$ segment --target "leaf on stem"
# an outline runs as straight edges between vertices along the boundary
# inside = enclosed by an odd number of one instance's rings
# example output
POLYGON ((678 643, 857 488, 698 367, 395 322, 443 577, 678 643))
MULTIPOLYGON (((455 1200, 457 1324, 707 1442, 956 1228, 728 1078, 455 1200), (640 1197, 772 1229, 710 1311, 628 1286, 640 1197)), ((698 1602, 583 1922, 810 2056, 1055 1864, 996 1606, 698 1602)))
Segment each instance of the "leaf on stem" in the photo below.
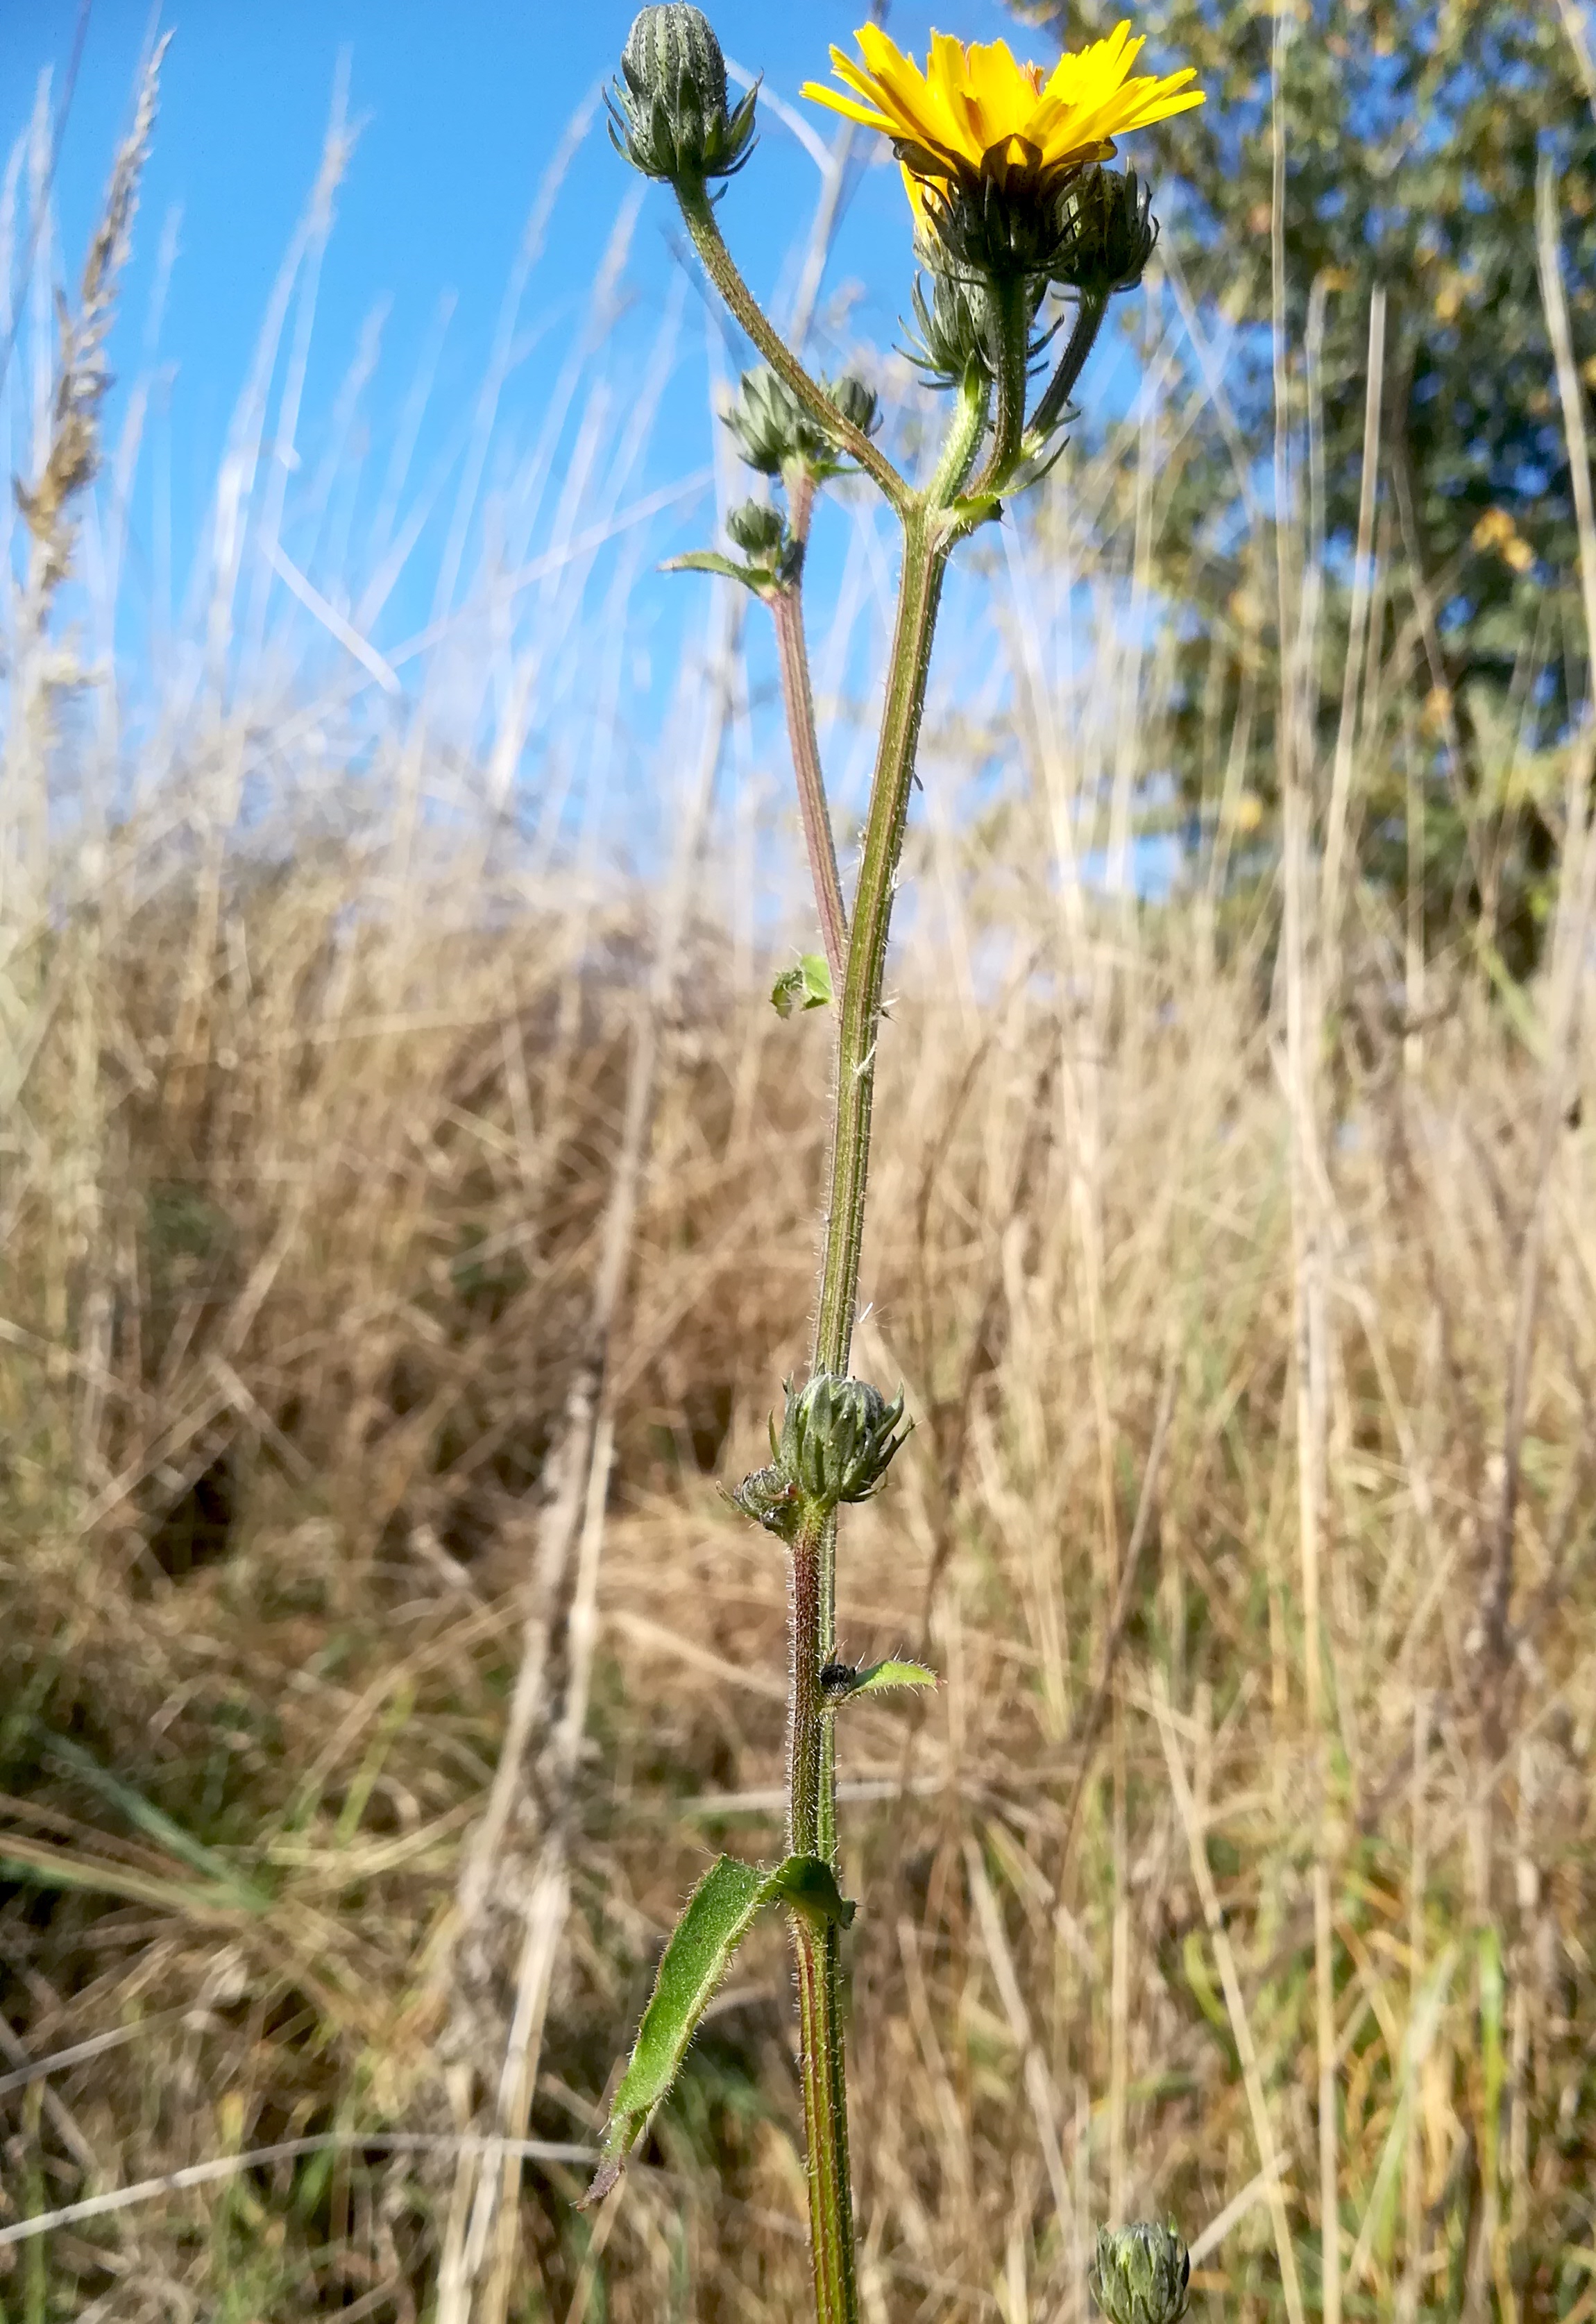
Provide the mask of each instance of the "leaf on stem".
POLYGON ((739 582, 757 595, 762 595, 780 586, 779 576, 771 568, 745 566, 715 551, 704 550, 687 553, 664 562, 659 569, 668 573, 685 571, 706 572, 739 582))
POLYGON ((771 988, 771 1003, 783 1019, 789 1019, 796 1010, 808 1010, 831 1005, 835 997, 828 963, 823 954, 803 954, 798 964, 781 973, 771 988))
POLYGON ((918 1689, 935 1688, 938 1683, 936 1674, 922 1665, 904 1660, 888 1660, 855 1670, 844 1665, 831 1665, 821 1675, 827 1708, 833 1708, 863 1694, 906 1688, 918 1689))
POLYGON ((615 2096, 599 2166, 582 2204, 585 2209, 601 2201, 613 2189, 650 2116, 673 2083, 690 2041, 734 1953, 759 1911, 769 1905, 785 1905, 813 1923, 848 1926, 855 1908, 841 1897, 831 1868, 818 1858, 795 1854, 772 1871, 723 1856, 696 1887, 666 1948, 624 2077, 615 2096))

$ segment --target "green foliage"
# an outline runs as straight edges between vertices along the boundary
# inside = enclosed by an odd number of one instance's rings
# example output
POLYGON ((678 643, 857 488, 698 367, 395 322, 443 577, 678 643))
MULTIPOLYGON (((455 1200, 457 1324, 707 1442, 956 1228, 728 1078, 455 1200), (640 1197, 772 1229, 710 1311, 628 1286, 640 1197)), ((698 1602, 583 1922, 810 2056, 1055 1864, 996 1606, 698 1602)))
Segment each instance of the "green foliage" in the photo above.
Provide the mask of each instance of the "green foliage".
POLYGON ((832 1869, 819 1858, 794 1854, 771 1871, 725 1856, 718 1859, 696 1887, 666 1948, 624 2077, 613 2100, 601 2161, 585 2200, 591 2206, 610 2192, 650 2114, 674 2082, 690 2041, 736 1950, 761 1909, 782 1904, 816 1924, 849 1925, 855 1909, 840 1896, 832 1869))
POLYGON ((796 966, 781 972, 771 990, 771 1003, 784 1020, 798 1010, 806 1011, 830 1006, 835 999, 828 964, 823 954, 806 954, 796 966))
POLYGON ((922 1665, 904 1660, 886 1660, 862 1668, 836 1664, 826 1665, 821 1674, 822 1689, 828 1707, 835 1707, 858 1696, 899 1689, 933 1689, 938 1684, 936 1674, 922 1665))
MULTIPOLYGON (((1397 657, 1392 677, 1427 701, 1416 747, 1426 792, 1426 848, 1450 853, 1461 878, 1429 877, 1435 908, 1448 912, 1459 890, 1479 905, 1477 866, 1462 862, 1463 826, 1488 834, 1490 853, 1508 853, 1503 918, 1527 913, 1544 863, 1525 860, 1546 823, 1535 798, 1501 799, 1491 783, 1503 718, 1533 753, 1565 733, 1586 659, 1573 588, 1577 548, 1572 484, 1536 272, 1536 172, 1545 154, 1559 179, 1561 243, 1578 363, 1596 383, 1596 122, 1557 9, 1523 0, 1298 0, 1284 55, 1286 313, 1297 462, 1305 439, 1309 318, 1323 337, 1319 362, 1327 587, 1322 700, 1311 705, 1324 742, 1339 711, 1361 468, 1371 293, 1388 293, 1377 543, 1393 584, 1377 650, 1397 657)), ((1207 106, 1137 138, 1137 153, 1156 155, 1155 203, 1210 333, 1233 331, 1224 377, 1235 426, 1211 399, 1178 451, 1171 519, 1158 549, 1161 584, 1185 623, 1180 773, 1190 798, 1203 784, 1202 731, 1252 682, 1251 786, 1267 800, 1273 791, 1275 669, 1269 542, 1250 521, 1271 452, 1271 17, 1245 0, 1149 0, 1138 17, 1154 69, 1195 64, 1207 106)), ((1121 14, 1102 0, 1017 2, 1017 12, 1076 47, 1121 14)), ((1407 813, 1401 789, 1370 805, 1367 859, 1383 881, 1404 882, 1407 851, 1388 841, 1407 813)), ((1532 957, 1539 936, 1523 925, 1518 948, 1532 957)))

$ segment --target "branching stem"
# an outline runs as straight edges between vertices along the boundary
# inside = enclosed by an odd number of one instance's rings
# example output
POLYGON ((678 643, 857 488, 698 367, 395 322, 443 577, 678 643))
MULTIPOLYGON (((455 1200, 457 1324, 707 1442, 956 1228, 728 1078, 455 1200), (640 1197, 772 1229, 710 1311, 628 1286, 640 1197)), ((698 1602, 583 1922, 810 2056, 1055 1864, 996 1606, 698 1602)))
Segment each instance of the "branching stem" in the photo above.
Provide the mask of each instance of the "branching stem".
POLYGON ((677 189, 684 220, 707 273, 727 306, 763 358, 788 386, 812 419, 872 477, 895 511, 903 515, 915 497, 904 478, 863 431, 847 420, 777 332, 748 289, 721 235, 712 202, 705 189, 683 180, 677 189))

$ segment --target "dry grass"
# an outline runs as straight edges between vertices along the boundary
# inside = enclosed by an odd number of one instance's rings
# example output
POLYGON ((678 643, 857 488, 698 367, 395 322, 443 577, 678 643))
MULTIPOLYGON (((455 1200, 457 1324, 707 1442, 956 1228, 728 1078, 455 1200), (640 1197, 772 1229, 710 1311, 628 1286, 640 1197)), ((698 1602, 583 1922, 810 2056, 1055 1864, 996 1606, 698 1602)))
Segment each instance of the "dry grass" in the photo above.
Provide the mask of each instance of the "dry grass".
MULTIPOLYGON (((863 1900, 853 1948, 854 2138, 870 2319, 997 2316, 1007 2324, 1084 2315, 1092 2227, 1111 2212, 1174 2212, 1198 2246, 1200 2308, 1248 2317, 1315 2310, 1323 2242, 1316 1867, 1327 1879, 1338 2118, 1335 2233, 1347 2315, 1538 2315, 1583 2324, 1596 2309, 1596 1128, 1578 934, 1510 1007, 1450 957, 1425 962, 1425 1021, 1407 1014, 1403 932, 1357 892, 1340 944, 1296 963, 1309 975, 1296 1055, 1268 881, 1224 900, 1210 853, 1171 905, 1136 902, 1122 875, 1139 799, 1161 760, 1158 638, 1130 645, 1109 595, 1064 659, 1080 571, 1135 583, 1178 413, 1145 415, 1096 470, 1074 475, 1080 531, 1010 542, 983 588, 1007 687, 950 631, 885 1055, 861 1361, 918 1419, 890 1493, 849 1525, 840 1620, 849 1653, 923 1652, 944 1675, 911 1709, 851 1711, 841 1738, 849 1893, 863 1900), (1320 1656, 1310 1679, 1299 1493, 1302 1416, 1321 1431, 1320 1656), (1305 1217, 1321 1305, 1320 1402, 1298 1394, 1305 1217), (1520 1382, 1515 1323, 1536 1252, 1533 1337, 1520 1382)), ((398 806, 352 839, 295 798, 236 832, 231 789, 261 716, 222 713, 153 805, 108 831, 68 910, 7 923, 0 1470, 0 2293, 6 2319, 417 2319, 428 2310, 451 2184, 430 1972, 505 1728, 549 1448, 589 1316, 660 898, 492 853, 491 752, 475 800, 481 844, 430 832, 419 801, 478 781, 442 748, 425 702, 383 745, 398 806), (152 2179, 170 2181, 33 2236, 29 2220, 152 2179)), ((661 2116, 647 2164, 595 2226, 570 2207, 650 1962, 706 1850, 775 1845, 780 1821, 786 1581, 773 1546, 717 1494, 758 1457, 767 1409, 806 1338, 827 1061, 825 1022, 780 1023, 760 996, 765 935, 724 909, 769 838, 724 630, 682 730, 730 703, 744 787, 693 875, 698 908, 658 1023, 652 1129, 608 1349, 591 1696, 575 1763, 570 1911, 543 2040, 521 2211, 519 2313, 622 2324, 803 2312, 798 2093, 780 1932, 757 1940, 661 2116)), ((1382 629, 1350 765, 1354 803, 1398 765, 1409 671, 1398 624, 1382 629)), ((561 616, 546 604, 503 647, 509 678, 542 683, 561 616)), ((1243 828, 1215 749, 1213 825, 1228 849, 1243 828)), ((872 543, 859 528, 844 585, 871 611, 872 543)), ((590 488, 613 517, 631 471, 622 456, 590 488)))

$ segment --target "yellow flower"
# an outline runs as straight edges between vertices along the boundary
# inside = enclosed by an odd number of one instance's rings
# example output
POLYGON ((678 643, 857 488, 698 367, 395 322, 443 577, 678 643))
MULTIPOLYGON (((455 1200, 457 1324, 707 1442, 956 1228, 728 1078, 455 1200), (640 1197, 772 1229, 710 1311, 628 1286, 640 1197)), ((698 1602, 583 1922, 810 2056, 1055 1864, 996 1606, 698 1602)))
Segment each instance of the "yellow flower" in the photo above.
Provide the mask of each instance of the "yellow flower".
MULTIPOLYGON (((969 44, 934 32, 925 73, 874 23, 857 31, 863 67, 833 46, 832 68, 847 93, 813 82, 804 84, 803 95, 892 139, 908 180, 946 189, 956 184, 976 192, 985 181, 1003 193, 1042 198, 1056 191, 1082 167, 1114 153, 1114 138, 1205 102, 1190 68, 1166 77, 1130 76, 1143 42, 1124 21, 1105 39, 1062 58, 1049 78, 1039 66, 1018 63, 1004 42, 969 44)), ((923 219, 923 204, 910 185, 918 219, 923 219)))

